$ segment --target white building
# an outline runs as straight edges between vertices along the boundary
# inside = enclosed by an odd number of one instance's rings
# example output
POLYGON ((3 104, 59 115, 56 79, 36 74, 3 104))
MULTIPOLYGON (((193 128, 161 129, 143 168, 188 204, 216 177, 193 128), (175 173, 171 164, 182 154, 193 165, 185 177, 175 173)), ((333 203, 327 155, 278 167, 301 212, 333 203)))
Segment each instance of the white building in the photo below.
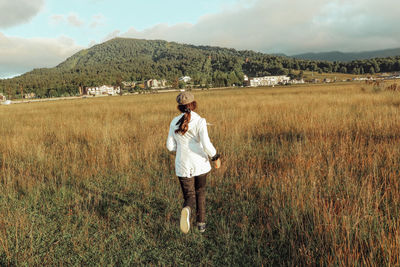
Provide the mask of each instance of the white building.
POLYGON ((249 79, 249 85, 250 87, 265 86, 272 86, 280 84, 288 84, 291 78, 285 75, 280 75, 282 76, 270 76, 258 77, 254 77, 249 79))
POLYGON ((2 94, 0 94, 0 105, 10 105, 11 103, 11 101, 6 99, 6 98, 7 97, 2 94))
POLYGON ((305 83, 304 79, 293 79, 288 82, 291 84, 304 84, 305 83))
POLYGON ((122 81, 122 84, 126 87, 135 87, 136 83, 137 82, 131 81, 132 82, 128 81, 122 81))
POLYGON ((145 87, 148 88, 157 89, 166 88, 167 86, 167 81, 165 79, 159 80, 154 79, 150 79, 150 80, 145 81, 145 87))
POLYGON ((108 86, 104 85, 100 87, 86 87, 85 89, 85 93, 83 94, 96 96, 101 95, 116 95, 120 93, 120 87, 108 86))
POLYGON ((179 80, 180 81, 182 81, 186 83, 190 81, 191 81, 191 77, 187 76, 182 76, 184 77, 180 77, 179 80))
POLYGON ((24 94, 23 98, 26 99, 32 99, 36 97, 36 94, 33 92, 29 93, 24 94))

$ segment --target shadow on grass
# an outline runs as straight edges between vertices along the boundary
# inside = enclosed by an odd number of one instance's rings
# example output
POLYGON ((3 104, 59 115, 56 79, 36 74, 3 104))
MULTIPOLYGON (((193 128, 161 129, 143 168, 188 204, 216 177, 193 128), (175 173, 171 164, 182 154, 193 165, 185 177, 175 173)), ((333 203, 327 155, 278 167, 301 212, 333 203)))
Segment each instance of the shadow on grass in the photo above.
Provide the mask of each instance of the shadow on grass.
POLYGON ((254 136, 253 139, 263 144, 268 143, 275 143, 279 145, 281 145, 285 143, 288 143, 301 142, 305 140, 305 136, 304 133, 299 132, 295 131, 282 131, 284 132, 280 132, 274 133, 270 132, 259 134, 254 136))

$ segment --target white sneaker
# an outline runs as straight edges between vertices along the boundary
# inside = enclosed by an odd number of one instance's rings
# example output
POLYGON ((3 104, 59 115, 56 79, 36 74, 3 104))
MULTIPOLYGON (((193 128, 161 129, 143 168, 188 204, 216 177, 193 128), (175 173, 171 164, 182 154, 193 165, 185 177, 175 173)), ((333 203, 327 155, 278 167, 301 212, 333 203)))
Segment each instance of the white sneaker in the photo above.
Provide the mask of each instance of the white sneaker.
POLYGON ((189 232, 190 228, 190 207, 187 206, 183 208, 181 212, 180 224, 180 228, 183 233, 186 234, 189 232))
POLYGON ((204 233, 206 229, 206 223, 197 223, 198 229, 200 233, 204 233))

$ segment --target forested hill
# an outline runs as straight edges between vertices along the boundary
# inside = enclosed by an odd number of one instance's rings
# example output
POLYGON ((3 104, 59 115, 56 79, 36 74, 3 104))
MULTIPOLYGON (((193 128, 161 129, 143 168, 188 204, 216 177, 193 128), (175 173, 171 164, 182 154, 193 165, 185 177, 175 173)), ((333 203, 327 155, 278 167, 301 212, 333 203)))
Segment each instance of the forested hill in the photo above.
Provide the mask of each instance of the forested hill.
POLYGON ((307 53, 296 55, 290 56, 299 59, 327 61, 338 61, 347 62, 355 60, 362 60, 376 58, 400 56, 400 48, 396 48, 394 49, 389 49, 372 51, 356 52, 344 52, 334 51, 330 52, 312 53, 307 53))
POLYGON ((287 57, 270 55, 251 51, 238 51, 233 49, 205 46, 196 46, 158 40, 148 40, 117 38, 81 51, 70 57, 64 62, 53 68, 36 69, 20 76, 10 79, 0 80, 0 92, 8 93, 17 97, 22 88, 24 93, 35 92, 38 97, 49 96, 74 95, 78 92, 79 86, 92 86, 105 84, 120 85, 122 81, 142 81, 148 79, 166 79, 172 84, 178 77, 186 75, 191 76, 193 84, 211 84, 215 86, 226 86, 234 84, 240 85, 243 81, 243 75, 256 76, 289 74, 292 70, 310 70, 324 72, 339 72, 359 74, 368 72, 373 73, 383 71, 400 71, 400 57, 359 61, 355 61, 347 63, 321 61, 301 60, 287 57))

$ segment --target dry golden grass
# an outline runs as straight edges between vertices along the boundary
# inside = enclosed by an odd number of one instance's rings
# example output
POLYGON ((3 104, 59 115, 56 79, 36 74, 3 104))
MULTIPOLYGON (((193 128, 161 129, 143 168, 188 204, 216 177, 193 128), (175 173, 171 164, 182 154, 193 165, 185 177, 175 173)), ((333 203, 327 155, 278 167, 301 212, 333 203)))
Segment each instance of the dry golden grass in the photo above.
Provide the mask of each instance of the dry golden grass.
POLYGON ((210 121, 209 131, 212 141, 223 155, 223 166, 211 174, 208 183, 208 233, 203 236, 197 233, 184 237, 178 232, 177 219, 181 202, 180 188, 174 174, 174 156, 166 152, 165 143, 169 122, 176 114, 175 93, 105 98, 8 106, 0 106, 0 263, 5 264, 158 264, 309 265, 400 265, 400 235, 399 207, 400 195, 400 93, 383 91, 378 93, 363 92, 360 84, 307 86, 194 92, 199 105, 198 113, 210 121))
MULTIPOLYGON (((316 71, 303 71, 304 77, 304 79, 309 80, 316 79, 320 79, 321 81, 325 78, 329 79, 332 81, 336 79, 338 81, 346 80, 350 79, 351 80, 354 78, 369 77, 374 76, 376 75, 366 74, 362 74, 356 75, 356 74, 336 73, 319 73, 316 71)), ((294 73, 297 74, 301 71, 295 69, 294 73)))

